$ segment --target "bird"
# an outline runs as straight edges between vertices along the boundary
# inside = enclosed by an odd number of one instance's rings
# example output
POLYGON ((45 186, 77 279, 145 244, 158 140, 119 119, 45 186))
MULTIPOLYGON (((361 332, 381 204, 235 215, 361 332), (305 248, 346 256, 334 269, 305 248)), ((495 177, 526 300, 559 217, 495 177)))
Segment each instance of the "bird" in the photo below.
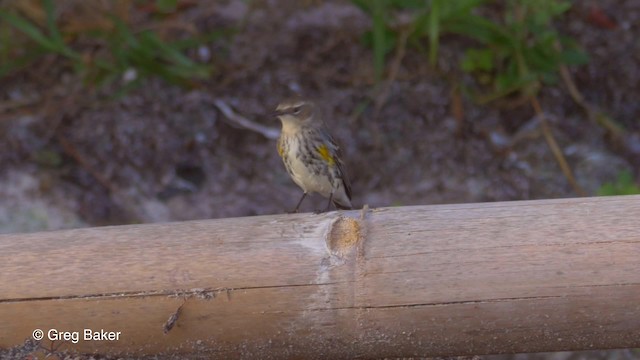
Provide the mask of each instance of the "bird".
POLYGON ((318 193, 329 200, 324 212, 329 211, 332 203, 338 209, 347 210, 352 208, 352 196, 350 183, 344 169, 344 165, 340 148, 330 134, 316 106, 312 101, 297 96, 282 101, 276 108, 274 115, 281 121, 282 129, 277 144, 278 153, 282 159, 286 169, 293 181, 304 191, 293 212, 297 213, 305 197, 310 193, 318 193))

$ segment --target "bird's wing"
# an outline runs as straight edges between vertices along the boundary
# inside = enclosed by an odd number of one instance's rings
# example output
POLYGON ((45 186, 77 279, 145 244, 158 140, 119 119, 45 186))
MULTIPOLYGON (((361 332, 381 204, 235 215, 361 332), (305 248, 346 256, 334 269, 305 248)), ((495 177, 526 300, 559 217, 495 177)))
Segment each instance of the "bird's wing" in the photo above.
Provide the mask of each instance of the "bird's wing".
POLYGON ((343 155, 340 147, 326 129, 321 129, 320 133, 323 139, 323 143, 326 144, 333 163, 337 166, 342 177, 343 184, 348 198, 351 200, 352 196, 351 184, 344 168, 343 155))

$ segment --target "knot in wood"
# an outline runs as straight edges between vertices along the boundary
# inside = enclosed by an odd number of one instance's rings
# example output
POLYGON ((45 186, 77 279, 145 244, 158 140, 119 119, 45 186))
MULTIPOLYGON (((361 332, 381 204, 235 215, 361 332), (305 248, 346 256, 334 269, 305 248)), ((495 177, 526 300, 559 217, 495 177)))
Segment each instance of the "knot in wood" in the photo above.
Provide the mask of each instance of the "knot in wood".
POLYGON ((328 234, 327 242, 327 246, 332 255, 343 257, 349 254, 355 248, 361 237, 359 222, 352 218, 339 216, 332 224, 328 234))

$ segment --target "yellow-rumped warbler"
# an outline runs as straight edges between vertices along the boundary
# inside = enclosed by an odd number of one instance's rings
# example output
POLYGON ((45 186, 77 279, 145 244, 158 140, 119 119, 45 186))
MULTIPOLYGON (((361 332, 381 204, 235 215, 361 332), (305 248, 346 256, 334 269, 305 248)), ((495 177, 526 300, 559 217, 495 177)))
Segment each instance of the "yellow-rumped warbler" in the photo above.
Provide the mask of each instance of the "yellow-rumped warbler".
POLYGON ((351 189, 349 181, 344 171, 339 147, 330 135, 315 106, 312 102, 298 98, 292 98, 281 103, 276 109, 276 115, 282 123, 282 130, 277 145, 278 152, 281 157, 288 172, 294 181, 304 192, 294 211, 297 212, 300 205, 308 193, 316 192, 329 199, 327 206, 324 211, 328 211, 332 202, 338 209, 351 209, 351 189))

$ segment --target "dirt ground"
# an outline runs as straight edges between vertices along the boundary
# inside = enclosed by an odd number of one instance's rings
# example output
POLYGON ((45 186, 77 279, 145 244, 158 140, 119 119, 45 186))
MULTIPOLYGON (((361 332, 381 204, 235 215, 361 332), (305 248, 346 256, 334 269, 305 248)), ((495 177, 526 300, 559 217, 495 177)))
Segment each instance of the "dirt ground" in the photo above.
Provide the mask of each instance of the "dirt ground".
MULTIPOLYGON (((283 213, 294 207, 302 191, 290 180, 276 152, 274 140, 237 125, 215 105, 222 101, 236 114, 277 131, 280 122, 268 115, 282 99, 298 92, 316 100, 324 110, 326 122, 342 147, 354 194, 354 205, 372 207, 576 197, 541 135, 535 113, 530 107, 505 104, 480 106, 462 97, 461 117, 453 111, 456 84, 471 84, 471 77, 460 72, 458 64, 469 42, 454 36, 443 36, 437 70, 429 67, 425 55, 408 47, 393 81, 374 87, 372 53, 362 42, 362 34, 370 27, 370 19, 348 1, 312 1, 274 0, 250 3, 240 0, 201 2, 182 12, 181 21, 192 23, 202 32, 243 23, 241 30, 228 41, 219 40, 200 50, 210 54, 217 71, 211 79, 190 91, 154 78, 121 99, 110 99, 115 87, 87 91, 72 70, 47 57, 38 68, 3 79, 0 88, 0 233, 19 232, 113 224, 159 222, 283 213), (7 104, 22 103, 30 104, 17 110, 7 104)), ((603 183, 614 180, 620 171, 640 169, 640 68, 640 44, 637 40, 640 23, 640 1, 599 1, 598 5, 618 26, 607 30, 588 21, 592 2, 576 2, 557 29, 577 40, 590 56, 590 63, 570 71, 588 103, 601 108, 626 128, 623 147, 609 141, 602 127, 589 120, 569 95, 562 83, 544 88, 539 98, 552 125, 553 131, 581 186, 592 196, 603 183)), ((548 355, 544 359, 633 359, 634 352, 561 353, 548 355)), ((303 206, 304 212, 324 207, 324 199, 314 195, 303 206)), ((516 355, 494 359, 523 359, 516 355)))
MULTIPOLYGON (((275 142, 258 133, 235 126, 213 103, 220 100, 249 120, 277 129, 280 123, 268 115, 280 100, 298 92, 316 100, 325 111, 327 123, 342 146, 353 187, 355 205, 386 206, 536 199, 575 196, 541 136, 533 110, 527 106, 478 106, 462 97, 462 115, 458 121, 452 112, 452 89, 458 84, 472 81, 457 66, 466 43, 452 35, 443 37, 438 70, 430 69, 424 55, 409 47, 393 82, 385 86, 386 98, 374 87, 371 51, 361 41, 370 19, 348 1, 273 1, 250 5, 242 1, 226 1, 217 6, 203 4, 183 12, 184 21, 192 21, 202 32, 243 22, 245 27, 226 44, 214 43, 208 49, 218 73, 196 90, 188 90, 150 79, 141 88, 116 101, 109 101, 110 89, 86 92, 72 72, 55 64, 17 75, 2 82, 2 98, 9 101, 36 99, 25 111, 4 113, 0 125, 6 139, 1 146, 3 198, 21 210, 4 216, 5 232, 76 226, 80 223, 94 225, 243 216, 280 213, 293 207, 302 193, 288 177, 275 150, 275 142), (36 212, 43 219, 22 229, 14 229, 15 217, 36 212), (32 209, 29 200, 46 202, 32 209), (386 99, 378 112, 374 107, 378 100, 386 99)), ((602 128, 590 122, 561 85, 545 88, 541 95, 542 106, 551 121, 555 135, 583 187, 592 195, 605 181, 612 181, 621 170, 638 168, 640 154, 638 111, 638 43, 635 39, 640 9, 636 1, 612 2, 601 6, 619 24, 616 29, 604 30, 586 21, 590 5, 577 3, 559 28, 579 41, 591 56, 590 64, 573 70, 575 81, 589 103, 601 107, 629 130, 627 152, 619 152, 607 141, 602 128)), ((322 199, 317 196, 303 206, 308 211, 322 206, 322 199)))

